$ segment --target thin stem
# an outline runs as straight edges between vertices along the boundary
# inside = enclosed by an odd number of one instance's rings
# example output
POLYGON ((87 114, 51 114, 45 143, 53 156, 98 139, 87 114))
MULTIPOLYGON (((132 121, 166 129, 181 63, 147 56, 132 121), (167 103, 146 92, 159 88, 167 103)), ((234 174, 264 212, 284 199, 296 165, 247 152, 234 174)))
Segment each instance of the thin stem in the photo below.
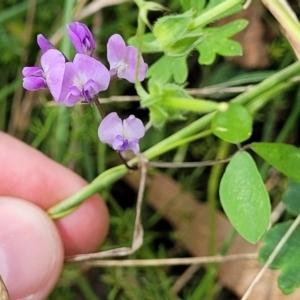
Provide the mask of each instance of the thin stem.
POLYGON ((231 160, 232 156, 230 156, 230 157, 222 159, 211 160, 198 162, 148 162, 147 165, 148 166, 159 168, 190 168, 201 167, 217 165, 217 164, 229 162, 231 160))
MULTIPOLYGON (((199 257, 176 258, 158 259, 146 259, 110 260, 91 260, 79 261, 85 265, 89 265, 95 267, 116 267, 120 266, 133 267, 154 267, 161 266, 184 265, 198 265, 214 263, 221 263, 230 261, 247 260, 253 260, 257 259, 257 253, 246 253, 244 254, 236 254, 224 256, 220 255, 213 256, 199 257)), ((67 262, 77 262, 75 257, 67 259, 67 262)))
POLYGON ((228 0, 223 2, 209 10, 203 13, 196 18, 194 20, 191 24, 190 27, 191 30, 196 28, 199 27, 203 27, 216 20, 223 14, 227 12, 229 10, 235 7, 240 4, 244 4, 245 0, 228 0))
MULTIPOLYGON (((216 253, 216 224, 217 198, 219 187, 220 179, 225 165, 219 164, 218 165, 214 165, 211 171, 208 182, 208 198, 209 220, 209 225, 208 248, 208 254, 212 255, 216 253)), ((206 299, 214 299, 214 282, 215 274, 217 269, 217 265, 212 265, 207 271, 208 273, 206 285, 206 299)), ((229 150, 230 144, 224 141, 221 141, 217 155, 217 159, 222 159, 227 156, 229 150)))
MULTIPOLYGON (((57 218, 62 216, 69 210, 77 206, 90 196, 124 176, 129 171, 122 165, 108 170, 101 174, 96 178, 87 186, 58 204, 49 209, 48 212, 52 218, 57 218)), ((210 124, 214 113, 209 113, 183 128, 164 140, 155 145, 142 154, 149 160, 162 154, 170 150, 170 144, 174 145, 178 144, 182 145, 180 140, 184 139, 188 142, 189 137, 197 134, 207 126, 210 124)), ((271 76, 259 84, 243 94, 236 97, 231 101, 237 103, 244 104, 251 100, 253 100, 264 93, 275 88, 278 84, 288 80, 300 73, 300 63, 297 62, 271 76)), ((133 164, 138 162, 137 157, 129 162, 133 164)))
POLYGON ((94 103, 96 107, 99 112, 100 116, 103 118, 101 119, 105 118, 106 115, 104 110, 99 100, 97 99, 99 98, 95 96, 92 100, 92 103, 94 103))

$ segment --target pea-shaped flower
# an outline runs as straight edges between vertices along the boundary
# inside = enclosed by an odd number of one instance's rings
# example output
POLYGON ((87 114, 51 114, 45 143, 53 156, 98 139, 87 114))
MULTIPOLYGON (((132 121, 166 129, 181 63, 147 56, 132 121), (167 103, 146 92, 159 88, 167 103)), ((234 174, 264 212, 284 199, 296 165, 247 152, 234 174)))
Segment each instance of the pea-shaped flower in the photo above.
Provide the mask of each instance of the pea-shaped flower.
POLYGON ((95 48, 95 42, 92 34, 88 27, 85 24, 77 22, 72 22, 67 25, 67 31, 69 35, 71 41, 75 48, 77 52, 81 54, 92 55, 93 52, 95 48))
MULTIPOLYGON (((99 61, 89 56, 79 53, 75 55, 73 62, 69 62, 65 63, 65 69, 62 77, 59 73, 52 75, 56 75, 56 82, 48 83, 48 86, 51 92, 58 86, 60 87, 60 93, 54 99, 55 101, 67 106, 74 106, 78 101, 91 102, 94 96, 108 88, 110 80, 110 74, 106 67, 99 61)), ((49 50, 47 53, 54 50, 49 50)))
POLYGON ((65 59, 62 53, 55 49, 50 49, 43 54, 41 58, 41 67, 24 67, 22 71, 23 77, 23 87, 28 90, 35 91, 41 89, 49 88, 54 98, 56 98, 60 92, 61 86, 61 82, 63 78, 65 67, 65 59))
POLYGON ((140 55, 140 58, 138 74, 138 81, 144 81, 145 77, 148 67, 139 53, 137 48, 130 46, 126 46, 125 42, 121 36, 117 34, 113 34, 109 39, 107 45, 107 59, 110 65, 110 69, 111 77, 117 77, 121 79, 125 79, 131 83, 135 83, 136 79, 136 71, 138 55, 140 55))
POLYGON ((100 124, 98 131, 98 135, 101 141, 102 142, 110 145, 114 150, 122 152, 126 151, 130 149, 135 153, 138 153, 140 150, 139 143, 139 139, 143 137, 145 133, 145 129, 143 124, 141 120, 137 118, 133 115, 131 115, 126 119, 123 120, 114 112, 109 114, 104 118, 100 124))

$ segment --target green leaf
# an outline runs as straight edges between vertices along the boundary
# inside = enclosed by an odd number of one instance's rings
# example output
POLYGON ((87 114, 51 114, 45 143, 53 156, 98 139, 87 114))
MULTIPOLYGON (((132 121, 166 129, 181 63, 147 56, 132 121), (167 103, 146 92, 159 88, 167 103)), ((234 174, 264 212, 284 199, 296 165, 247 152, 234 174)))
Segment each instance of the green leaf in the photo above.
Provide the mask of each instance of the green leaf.
POLYGON ((209 28, 205 29, 204 34, 206 37, 196 48, 200 54, 198 63, 208 65, 213 63, 215 59, 217 54, 224 56, 237 56, 242 54, 242 49, 239 43, 235 41, 229 40, 228 38, 234 35, 242 30, 247 26, 248 22, 245 20, 236 20, 234 21, 222 26, 223 27, 209 28))
POLYGON ((246 140, 251 136, 252 130, 252 117, 246 108, 239 104, 233 103, 224 103, 224 110, 217 112, 214 116, 212 122, 212 130, 215 135, 222 139, 231 143, 238 143, 242 142, 246 140))
POLYGON ((175 57, 188 55, 196 46, 204 40, 205 36, 204 36, 202 28, 190 29, 190 25, 192 21, 196 11, 192 9, 182 14, 165 16, 158 19, 153 28, 153 33, 157 40, 157 42, 166 55, 175 57))
MULTIPOLYGON (((278 254, 270 266, 271 269, 281 269, 281 272, 278 278, 278 285, 281 290, 284 294, 290 294, 294 292, 300 285, 300 257, 299 253, 300 245, 300 227, 298 226, 287 241, 278 254)), ((260 250, 258 259, 260 263, 264 264, 267 260, 281 239, 287 231, 293 222, 292 220, 276 225, 266 233, 263 239, 264 244, 260 250)))
POLYGON ((145 97, 141 97, 141 106, 150 110, 150 119, 152 123, 155 127, 162 127, 167 121, 178 120, 184 120, 184 111, 182 110, 171 108, 164 104, 165 100, 169 98, 174 98, 191 99, 191 96, 187 94, 183 87, 175 84, 165 84, 159 81, 153 80, 149 80, 148 85, 149 94, 145 97))
POLYGON ((284 204, 287 211, 291 214, 297 216, 299 213, 300 215, 300 185, 297 183, 291 180, 289 180, 288 183, 287 188, 282 197, 282 201, 284 204))
POLYGON ((254 143, 250 146, 255 152, 271 165, 277 169, 289 178, 300 184, 300 150, 293 145, 278 143, 254 143))
POLYGON ((228 218, 233 226, 241 236, 251 243, 256 243, 261 238, 268 226, 271 212, 269 197, 261 177, 251 156, 246 152, 238 152, 233 157, 227 167, 220 183, 220 197, 222 206, 228 218))
POLYGON ((185 82, 187 78, 188 74, 188 69, 186 60, 187 58, 186 56, 176 57, 172 57, 164 55, 153 64, 150 67, 147 72, 147 78, 153 77, 162 83, 167 83, 173 78, 176 83, 181 84, 185 82))
POLYGON ((205 6, 206 2, 206 0, 180 0, 180 3, 183 9, 185 10, 194 9, 198 12, 201 12, 205 6))

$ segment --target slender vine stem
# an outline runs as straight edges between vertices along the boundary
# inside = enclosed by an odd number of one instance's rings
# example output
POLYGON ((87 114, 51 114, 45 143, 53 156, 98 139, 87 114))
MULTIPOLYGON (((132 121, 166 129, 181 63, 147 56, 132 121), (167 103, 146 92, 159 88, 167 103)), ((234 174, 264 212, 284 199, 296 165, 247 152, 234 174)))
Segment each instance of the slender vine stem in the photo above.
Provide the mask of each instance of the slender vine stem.
MULTIPOLYGON (((70 209, 76 207, 90 196, 123 177, 128 171, 125 166, 121 165, 108 170, 101 174, 88 185, 79 191, 48 210, 49 215, 53 218, 58 218, 64 215, 66 211, 70 211, 70 209)), ((150 160, 174 148, 169 145, 178 145, 179 141, 183 139, 186 139, 200 132, 210 124, 214 113, 209 113, 200 118, 147 150, 142 154, 149 160, 150 160)), ((250 101, 255 102, 256 97, 259 102, 262 101, 260 96, 268 92, 281 83, 289 80, 300 73, 300 63, 297 62, 271 76, 248 91, 234 98, 232 102, 243 104, 245 104, 250 101)), ((129 165, 133 165, 138 162, 138 158, 129 161, 129 165)), ((290 87, 290 84, 281 89, 281 92, 290 87)))

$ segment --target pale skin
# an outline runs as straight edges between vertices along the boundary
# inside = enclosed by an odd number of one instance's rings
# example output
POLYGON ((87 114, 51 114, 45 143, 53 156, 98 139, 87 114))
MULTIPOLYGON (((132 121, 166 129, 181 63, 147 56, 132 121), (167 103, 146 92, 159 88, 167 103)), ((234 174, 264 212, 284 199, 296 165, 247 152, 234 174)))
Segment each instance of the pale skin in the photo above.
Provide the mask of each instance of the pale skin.
POLYGON ((0 265, 0 273, 8 289, 12 299, 26 299, 33 295, 32 299, 43 299, 52 289, 58 279, 63 263, 64 257, 81 253, 95 252, 107 235, 109 219, 107 209, 102 199, 97 194, 85 201, 74 213, 53 222, 44 211, 79 190, 87 184, 82 178, 68 169, 53 161, 41 153, 7 134, 0 132, 0 265))

